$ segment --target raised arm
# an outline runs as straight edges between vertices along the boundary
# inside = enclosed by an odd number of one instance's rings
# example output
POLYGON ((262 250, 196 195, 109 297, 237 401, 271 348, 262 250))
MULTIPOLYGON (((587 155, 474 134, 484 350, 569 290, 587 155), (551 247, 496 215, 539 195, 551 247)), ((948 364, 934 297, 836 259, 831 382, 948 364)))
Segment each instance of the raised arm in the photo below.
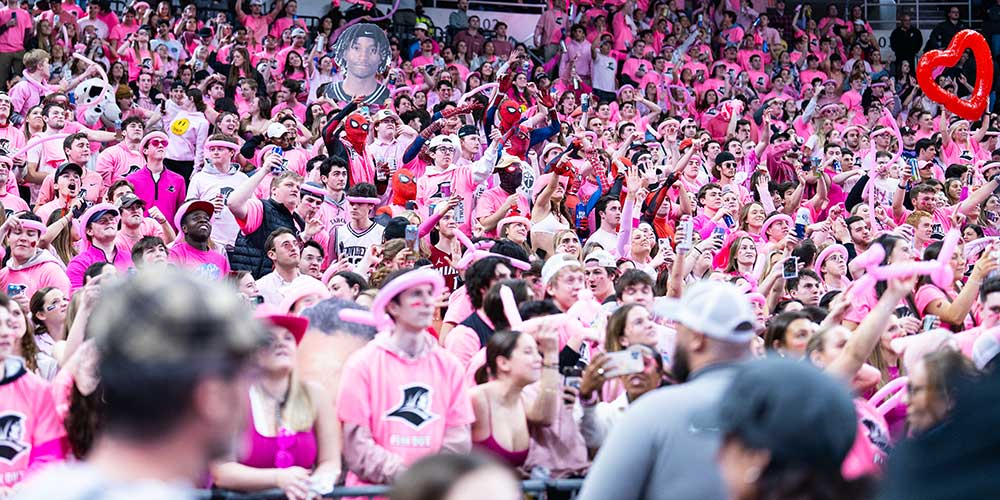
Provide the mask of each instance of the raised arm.
POLYGON ((254 196, 255 191, 265 177, 270 171, 272 167, 277 165, 281 157, 273 152, 269 152, 264 154, 261 167, 256 170, 253 175, 236 188, 230 195, 228 199, 227 204, 235 218, 238 220, 245 220, 247 216, 248 203, 254 196))
POLYGON ((841 353, 825 368, 826 372, 848 380, 852 378, 871 355, 880 342, 888 321, 894 310, 903 298, 915 288, 916 276, 905 279, 896 279, 888 281, 888 288, 879 301, 871 310, 849 337, 841 353))

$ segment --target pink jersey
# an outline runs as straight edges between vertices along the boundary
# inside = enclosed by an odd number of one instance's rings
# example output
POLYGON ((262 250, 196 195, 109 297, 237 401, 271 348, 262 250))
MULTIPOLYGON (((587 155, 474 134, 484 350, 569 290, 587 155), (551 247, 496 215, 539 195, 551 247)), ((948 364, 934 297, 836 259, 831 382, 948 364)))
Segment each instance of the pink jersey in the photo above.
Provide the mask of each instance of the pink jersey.
POLYGON ((180 238, 177 243, 170 249, 169 260, 181 267, 193 269, 200 276, 214 280, 222 279, 231 272, 227 258, 220 253, 211 250, 203 251, 195 248, 180 238))
MULTIPOLYGON (((346 424, 353 424, 369 429, 376 444, 390 452, 399 455, 406 464, 411 464, 420 458, 437 452, 441 449, 447 428, 470 425, 476 419, 463 381, 464 369, 456 358, 442 348, 430 334, 425 332, 426 351, 416 359, 403 359, 392 350, 390 332, 383 332, 368 344, 350 356, 343 368, 337 406, 338 418, 346 424)), ((361 481, 352 471, 347 480, 347 485, 358 485, 361 481)))
POLYGON ((61 461, 64 456, 60 442, 65 435, 64 427, 56 412, 53 396, 48 383, 36 375, 27 371, 20 360, 13 358, 4 361, 7 375, 0 383, 0 401, 4 401, 0 409, 0 488, 5 489, 18 484, 29 474, 48 463, 61 461))

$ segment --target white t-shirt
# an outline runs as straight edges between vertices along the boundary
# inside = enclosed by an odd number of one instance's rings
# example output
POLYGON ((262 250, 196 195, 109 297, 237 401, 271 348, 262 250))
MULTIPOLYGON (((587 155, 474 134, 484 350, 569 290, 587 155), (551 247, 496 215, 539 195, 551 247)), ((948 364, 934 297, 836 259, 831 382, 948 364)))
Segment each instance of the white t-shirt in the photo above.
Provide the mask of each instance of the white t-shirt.
POLYGON ((593 88, 608 92, 615 92, 616 87, 615 82, 615 75, 617 68, 617 60, 609 55, 605 55, 598 53, 594 59, 592 79, 593 88))

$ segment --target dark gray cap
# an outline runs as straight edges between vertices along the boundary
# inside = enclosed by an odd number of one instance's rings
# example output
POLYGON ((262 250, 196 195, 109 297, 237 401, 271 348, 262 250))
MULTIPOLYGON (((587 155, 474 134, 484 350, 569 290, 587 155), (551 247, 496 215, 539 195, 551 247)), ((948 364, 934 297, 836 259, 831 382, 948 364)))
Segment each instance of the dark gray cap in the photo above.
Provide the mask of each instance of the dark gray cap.
POLYGON ((723 396, 712 423, 725 435, 736 435, 748 448, 768 450, 772 453, 772 461, 784 464, 801 464, 814 467, 839 469, 854 443, 858 424, 854 405, 846 385, 807 363, 779 358, 766 358, 747 362, 738 368, 738 372, 723 396))

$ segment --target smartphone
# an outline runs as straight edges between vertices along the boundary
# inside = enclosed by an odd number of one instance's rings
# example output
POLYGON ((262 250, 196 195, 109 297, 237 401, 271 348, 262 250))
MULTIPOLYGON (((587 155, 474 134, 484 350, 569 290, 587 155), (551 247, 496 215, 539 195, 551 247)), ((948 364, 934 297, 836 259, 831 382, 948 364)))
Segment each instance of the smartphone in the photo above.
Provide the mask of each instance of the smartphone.
POLYGON ((782 275, 785 280, 793 279, 798 278, 798 257, 792 257, 786 258, 782 265, 782 275))
POLYGON ((832 164, 835 171, 835 172, 840 173, 842 172, 842 165, 840 161, 838 160, 834 160, 832 164))
POLYGON ((812 223, 809 209, 803 207, 798 209, 795 222, 795 234, 798 239, 804 239, 806 227, 812 223))
POLYGON ((440 185, 440 190, 442 194, 445 198, 450 198, 452 193, 451 190, 451 185, 449 181, 448 183, 444 183, 440 185))
POLYGON ((928 315, 924 317, 922 327, 922 331, 926 332, 932 330, 938 318, 936 315, 928 315))
POLYGON ((734 227, 735 223, 733 217, 727 214, 723 216, 723 219, 726 225, 731 228, 734 227))
POLYGON ((720 240, 724 240, 725 238, 726 232, 725 228, 724 228, 717 226, 713 229, 712 233, 712 237, 720 240))
POLYGON ((564 367, 560 369, 560 371, 564 378, 563 382, 564 386, 579 389, 582 378, 583 369, 579 367, 564 367))
POLYGON ((12 298, 19 296, 24 293, 28 286, 24 284, 8 284, 6 290, 7 296, 12 298))
POLYGON ((658 247, 662 250, 670 247, 670 239, 668 238, 659 238, 658 241, 658 247))
POLYGON ((581 108, 584 113, 588 112, 589 111, 590 103, 590 94, 583 94, 581 97, 581 108))
POLYGON ((408 224, 405 229, 405 239, 407 244, 407 248, 411 249, 415 253, 419 251, 419 241, 418 236, 419 226, 412 224, 408 224))
POLYGON ((644 370, 644 363, 642 351, 635 349, 625 349, 625 350, 607 353, 606 356, 608 360, 605 370, 605 377, 609 378, 640 373, 644 370))

